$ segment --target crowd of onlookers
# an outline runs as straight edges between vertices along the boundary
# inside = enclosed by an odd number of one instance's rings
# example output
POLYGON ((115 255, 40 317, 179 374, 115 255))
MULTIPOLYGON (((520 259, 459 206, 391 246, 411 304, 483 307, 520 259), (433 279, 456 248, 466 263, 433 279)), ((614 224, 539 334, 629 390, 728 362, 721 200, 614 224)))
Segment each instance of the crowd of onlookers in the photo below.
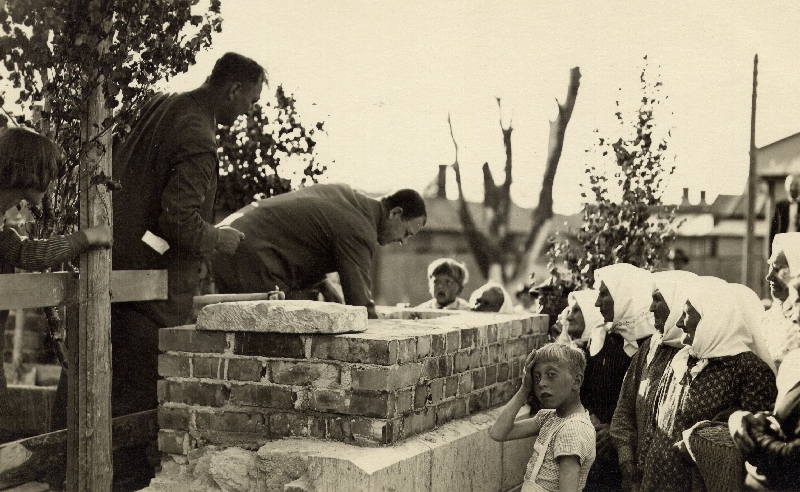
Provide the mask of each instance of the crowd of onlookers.
MULTIPOLYGON (((528 355, 521 387, 499 416, 489 435, 500 441, 536 436, 533 452, 526 470, 523 492, 543 490, 718 491, 750 489, 773 490, 800 490, 800 237, 800 232, 775 235, 767 279, 773 301, 768 311, 757 294, 745 286, 677 270, 652 272, 622 263, 596 269, 594 288, 570 292, 567 306, 557 318, 549 343, 528 355), (525 403, 532 405, 529 418, 517 418, 525 403)), ((475 293, 469 303, 458 297, 468 276, 463 264, 445 258, 429 265, 431 300, 419 307, 476 310, 475 293)), ((510 305, 510 296, 500 288, 502 296, 510 305)))

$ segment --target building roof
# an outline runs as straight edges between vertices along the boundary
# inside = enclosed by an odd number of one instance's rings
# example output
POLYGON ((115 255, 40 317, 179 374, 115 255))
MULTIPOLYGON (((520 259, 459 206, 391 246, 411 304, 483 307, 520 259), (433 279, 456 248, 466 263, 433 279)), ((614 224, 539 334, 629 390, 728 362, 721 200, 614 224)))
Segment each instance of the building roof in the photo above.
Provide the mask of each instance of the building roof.
POLYGON ((790 174, 795 174, 800 173, 800 133, 797 133, 756 149, 756 175, 765 179, 781 180, 790 174))

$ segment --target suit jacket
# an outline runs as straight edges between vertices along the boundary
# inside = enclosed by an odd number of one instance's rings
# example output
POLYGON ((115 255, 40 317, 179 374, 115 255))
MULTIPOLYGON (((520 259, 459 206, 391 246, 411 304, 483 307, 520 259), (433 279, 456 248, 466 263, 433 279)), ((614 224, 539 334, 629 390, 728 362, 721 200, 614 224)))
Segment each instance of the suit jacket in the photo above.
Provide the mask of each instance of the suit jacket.
MULTIPOLYGON (((784 233, 788 231, 789 217, 789 200, 781 200, 776 203, 775 207, 775 211, 771 222, 769 236, 769 250, 771 255, 772 242, 775 235, 779 233, 784 233)), ((798 210, 798 219, 795 230, 800 231, 800 210, 798 210)))

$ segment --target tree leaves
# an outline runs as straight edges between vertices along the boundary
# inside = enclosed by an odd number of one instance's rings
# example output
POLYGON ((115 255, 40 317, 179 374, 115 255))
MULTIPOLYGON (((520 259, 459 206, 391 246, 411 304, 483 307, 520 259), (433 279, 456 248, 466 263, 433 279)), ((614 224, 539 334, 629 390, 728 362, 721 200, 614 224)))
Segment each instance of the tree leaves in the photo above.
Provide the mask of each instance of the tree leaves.
POLYGON ((220 178, 217 190, 216 207, 227 212, 233 212, 257 199, 266 198, 287 192, 305 183, 307 178, 314 182, 328 169, 316 162, 316 143, 315 130, 323 131, 324 122, 317 122, 309 127, 302 123, 295 107, 296 100, 279 85, 276 90, 274 104, 256 105, 248 117, 239 119, 230 127, 220 127, 217 138, 220 157, 220 178), (299 183, 279 175, 279 169, 288 175, 287 166, 290 162, 305 164, 299 183))
MULTIPOLYGON (((121 138, 127 133, 141 103, 151 96, 155 83, 185 71, 194 63, 197 52, 210 46, 212 32, 221 32, 221 20, 218 0, 213 0, 205 13, 192 12, 193 1, 183 0, 153 2, 148 0, 8 0, 0 9, 0 28, 7 35, 0 37, 0 59, 8 73, 7 78, 20 93, 13 107, 2 107, 22 124, 54 138, 64 151, 63 167, 52 189, 52 200, 42 201, 55 207, 52 214, 44 213, 39 216, 48 223, 42 225, 42 234, 67 232, 77 225, 78 169, 82 148, 80 133, 81 120, 84 116, 84 103, 95 88, 101 87, 108 107, 114 109, 114 117, 102 123, 99 133, 113 131, 121 138), (41 119, 34 121, 33 116, 43 104, 41 119), (98 51, 100 42, 108 43, 108 51, 98 51)), ((7 97, 0 104, 9 102, 7 97)))
MULTIPOLYGON (((674 207, 663 207, 661 200, 663 178, 672 174, 675 166, 665 167, 669 133, 653 147, 653 132, 655 125, 653 106, 659 104, 662 82, 650 83, 647 77, 647 63, 640 76, 643 93, 633 126, 635 137, 614 139, 600 137, 594 151, 605 157, 613 157, 615 166, 614 181, 616 188, 611 191, 606 185, 609 177, 590 164, 585 171, 589 174, 589 192, 585 186, 581 196, 590 198, 583 210, 583 222, 577 233, 577 241, 571 243, 563 238, 555 238, 550 254, 551 261, 563 260, 571 271, 574 279, 586 287, 593 285, 595 269, 622 261, 651 270, 662 265, 667 258, 675 234, 670 226, 674 219, 674 207)), ((624 123, 623 113, 617 111, 614 115, 624 123)))

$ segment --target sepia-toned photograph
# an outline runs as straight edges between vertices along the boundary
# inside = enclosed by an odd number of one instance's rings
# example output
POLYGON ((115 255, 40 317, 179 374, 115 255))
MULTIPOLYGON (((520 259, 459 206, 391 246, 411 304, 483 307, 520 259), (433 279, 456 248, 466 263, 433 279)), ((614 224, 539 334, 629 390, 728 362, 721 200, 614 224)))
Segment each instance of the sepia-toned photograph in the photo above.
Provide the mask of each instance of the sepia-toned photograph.
POLYGON ((793 2, 498 1, 0 0, 0 317, 3 372, 0 381, 0 491, 21 492, 683 492, 800 491, 800 4, 793 2))

